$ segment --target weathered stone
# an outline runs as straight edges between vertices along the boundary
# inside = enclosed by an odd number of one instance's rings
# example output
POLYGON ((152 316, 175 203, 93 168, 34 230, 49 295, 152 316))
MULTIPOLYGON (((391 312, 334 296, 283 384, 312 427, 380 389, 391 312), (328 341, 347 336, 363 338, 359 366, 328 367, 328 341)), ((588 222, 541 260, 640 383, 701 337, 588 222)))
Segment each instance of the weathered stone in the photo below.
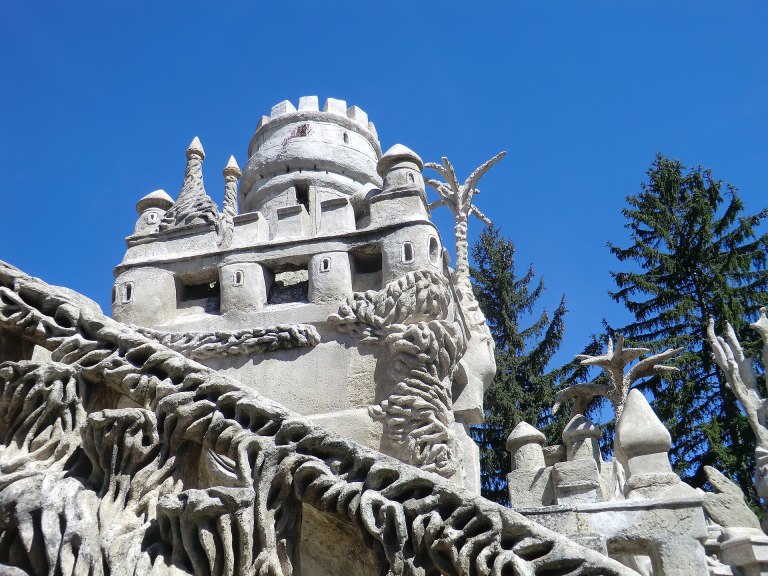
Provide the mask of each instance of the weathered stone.
POLYGON ((438 477, 327 432, 227 376, 195 362, 48 285, 0 263, 0 333, 31 342, 52 352, 49 363, 7 362, 0 367, 0 530, 11 547, 0 547, 0 565, 7 573, 179 575, 194 574, 339 574, 342 569, 361 574, 474 574, 476 557, 501 571, 543 574, 567 569, 569 574, 631 575, 632 571, 513 512, 454 488, 438 477), (334 535, 333 546, 340 554, 355 554, 353 559, 323 561, 312 532, 319 527, 334 535), (113 409, 124 398, 134 406, 113 409))

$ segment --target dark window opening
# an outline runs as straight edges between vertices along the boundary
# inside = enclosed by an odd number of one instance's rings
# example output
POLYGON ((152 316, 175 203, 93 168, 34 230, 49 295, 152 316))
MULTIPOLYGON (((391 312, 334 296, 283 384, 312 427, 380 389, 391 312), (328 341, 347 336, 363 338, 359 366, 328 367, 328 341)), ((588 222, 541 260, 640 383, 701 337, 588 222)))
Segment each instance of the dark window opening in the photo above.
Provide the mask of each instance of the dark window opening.
POLYGON ((243 284, 244 276, 242 270, 237 270, 234 272, 233 279, 233 286, 240 286, 243 284))
POLYGON ((329 258, 323 258, 321 261, 320 267, 320 271, 323 272, 327 272, 330 270, 331 266, 331 262, 329 258))
POLYGON ((431 263, 436 264, 438 263, 439 251, 439 245, 436 237, 430 235, 429 242, 429 258, 431 263))
POLYGON ((126 303, 130 302, 132 300, 133 292, 133 284, 131 283, 126 283, 125 285, 124 283, 123 298, 123 302, 126 303))
POLYGON ((404 242, 402 246, 402 263, 409 263, 413 262, 414 258, 413 246, 411 242, 404 242))
POLYGON ((383 263, 381 247, 377 244, 358 247, 350 253, 352 272, 352 289, 356 292, 362 292, 368 290, 380 290, 382 287, 382 271, 383 263))
POLYGON ((115 286, 112 287, 111 296, 111 303, 114 304, 116 303, 117 297, 117 290, 115 286))
POLYGON ((219 298, 219 286, 218 282, 214 281, 200 284, 181 285, 181 301, 185 301, 205 299, 215 298, 219 298))
POLYGON ((344 143, 349 143, 349 137, 347 132, 344 132, 343 135, 343 139, 344 143))
POLYGON ((308 213, 310 212, 309 191, 309 184, 306 182, 297 182, 295 185, 296 195, 296 199, 297 203, 304 206, 308 213))
POLYGON ((282 265, 278 270, 274 271, 274 278, 268 294, 267 304, 282 304, 296 302, 308 302, 308 271, 306 263, 303 265, 282 265))
POLYGON ((202 306, 205 312, 210 313, 218 313, 220 302, 220 286, 216 276, 209 276, 210 280, 202 282, 198 278, 186 284, 182 279, 177 279, 176 287, 177 291, 177 306, 180 308, 187 308, 191 306, 202 306))

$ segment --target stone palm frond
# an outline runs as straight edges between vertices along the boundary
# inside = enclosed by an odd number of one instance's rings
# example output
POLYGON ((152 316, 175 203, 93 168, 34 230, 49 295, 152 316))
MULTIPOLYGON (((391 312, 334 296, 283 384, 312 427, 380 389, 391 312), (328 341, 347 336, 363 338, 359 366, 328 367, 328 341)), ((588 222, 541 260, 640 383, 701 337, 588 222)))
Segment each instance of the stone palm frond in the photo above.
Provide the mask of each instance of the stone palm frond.
POLYGON ((491 167, 505 156, 506 152, 502 151, 473 171, 463 184, 459 183, 454 167, 446 157, 442 157, 442 164, 426 163, 425 168, 434 169, 445 181, 426 178, 425 183, 432 187, 441 198, 430 205, 430 209, 445 205, 450 209, 454 219, 454 230, 456 246, 456 278, 463 287, 470 290, 467 232, 467 222, 471 213, 488 225, 492 222, 473 203, 474 195, 479 193, 477 186, 478 181, 491 167))
POLYGON ((479 193, 477 186, 478 181, 491 167, 505 156, 506 152, 502 151, 473 171, 463 184, 460 185, 453 166, 447 157, 442 157, 442 164, 432 163, 426 163, 424 168, 429 168, 438 172, 445 182, 428 178, 424 181, 433 188, 439 195, 440 199, 430 204, 430 209, 444 205, 448 206, 455 217, 467 218, 472 213, 490 226, 491 220, 481 212, 472 202, 474 195, 479 193))
POLYGON ((597 356, 581 354, 576 356, 582 366, 599 366, 608 377, 607 385, 597 381, 575 384, 558 392, 552 412, 557 412, 562 404, 567 400, 574 399, 573 413, 583 413, 592 397, 602 396, 608 399, 614 408, 616 421, 621 416, 625 400, 633 384, 642 378, 658 373, 679 371, 676 367, 665 365, 661 363, 675 357, 681 352, 683 348, 669 349, 641 360, 625 371, 627 366, 635 360, 650 352, 650 349, 642 347, 634 348, 625 348, 623 335, 618 335, 615 348, 612 338, 608 338, 608 347, 605 354, 597 356))

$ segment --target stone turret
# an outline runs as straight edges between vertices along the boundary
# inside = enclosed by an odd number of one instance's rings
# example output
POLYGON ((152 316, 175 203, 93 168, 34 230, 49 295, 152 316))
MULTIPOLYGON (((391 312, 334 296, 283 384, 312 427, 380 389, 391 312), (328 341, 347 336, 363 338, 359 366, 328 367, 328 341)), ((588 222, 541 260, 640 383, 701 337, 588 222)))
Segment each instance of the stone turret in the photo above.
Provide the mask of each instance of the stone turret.
POLYGON ((298 109, 288 100, 274 106, 270 115, 262 118, 248 147, 249 159, 244 169, 239 195, 241 213, 261 211, 274 230, 280 218, 298 222, 311 233, 319 229, 321 202, 332 198, 350 197, 367 185, 381 186, 381 180, 375 169, 381 152, 376 132, 366 113, 357 106, 347 107, 346 101, 329 98, 320 111, 316 95, 300 98, 298 109), (278 213, 287 208, 288 214, 278 213))
POLYGON ((153 191, 140 199, 136 205, 136 209, 139 215, 134 232, 135 235, 142 235, 157 232, 159 225, 168 209, 173 206, 174 201, 163 189, 153 191))

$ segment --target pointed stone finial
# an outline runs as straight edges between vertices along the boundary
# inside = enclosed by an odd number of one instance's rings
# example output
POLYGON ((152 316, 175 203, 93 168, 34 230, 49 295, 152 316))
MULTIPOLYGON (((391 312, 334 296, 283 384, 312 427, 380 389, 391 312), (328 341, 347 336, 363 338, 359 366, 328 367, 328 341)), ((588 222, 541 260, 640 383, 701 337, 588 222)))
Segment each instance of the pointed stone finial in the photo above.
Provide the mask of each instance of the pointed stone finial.
POLYGON ((624 455, 629 458, 646 454, 662 453, 666 454, 671 449, 671 437, 668 431, 651 407, 643 394, 637 389, 632 389, 629 393, 626 400, 623 413, 616 426, 616 433, 619 445, 624 455))
POLYGON ((506 447, 508 451, 512 452, 518 447, 525 444, 535 443, 542 445, 546 442, 546 438, 544 434, 536 428, 524 421, 521 421, 512 431, 509 435, 506 442, 506 447))
POLYGON ((201 142, 197 136, 195 136, 186 151, 187 158, 189 158, 193 155, 196 155, 203 159, 205 158, 205 153, 201 142))
POLYGON ((655 498, 665 494, 670 495, 669 489, 675 487, 679 496, 693 491, 690 487, 682 483, 672 469, 668 455, 671 445, 671 438, 669 432, 657 416, 642 393, 636 389, 632 389, 627 396, 622 415, 616 425, 616 451, 620 460, 625 460, 628 476, 625 485, 625 495, 629 498, 655 498))
POLYGON ((227 164, 224 169, 223 174, 225 177, 229 176, 233 176, 238 179, 241 177, 241 171, 233 155, 231 155, 227 164))
POLYGON ((183 185, 176 202, 165 214, 159 226, 160 232, 182 227, 205 224, 212 225, 217 231, 219 226, 219 214, 217 205, 206 193, 203 180, 202 164, 205 154, 199 138, 195 137, 186 151, 187 160, 183 185))
POLYGON ((513 430, 510 434, 507 440, 506 445, 507 450, 511 453, 511 466, 512 470, 536 470, 545 466, 542 446, 546 441, 545 435, 533 426, 522 420, 513 430))

